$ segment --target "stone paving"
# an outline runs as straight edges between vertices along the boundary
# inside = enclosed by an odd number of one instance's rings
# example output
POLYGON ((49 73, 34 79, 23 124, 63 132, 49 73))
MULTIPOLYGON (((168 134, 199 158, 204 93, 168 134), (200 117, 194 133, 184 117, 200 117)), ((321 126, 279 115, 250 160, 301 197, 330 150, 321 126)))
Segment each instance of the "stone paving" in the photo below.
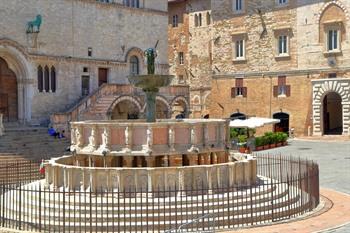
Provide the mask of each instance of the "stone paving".
MULTIPOLYGON (((300 156, 302 158, 307 158, 316 161, 320 167, 320 184, 322 188, 327 188, 345 193, 350 194, 350 141, 341 141, 337 142, 329 140, 312 141, 310 140, 300 140, 296 139, 291 141, 289 146, 265 151, 260 153, 280 154, 300 156)), ((350 224, 347 225, 334 230, 322 231, 329 233, 350 233, 350 224)), ((340 215, 350 215, 349 212, 337 213, 340 215)), ((350 206, 350 198, 346 204, 350 206)), ((332 221, 336 221, 335 217, 329 220, 332 221)), ((275 230, 270 232, 284 232, 275 230)))

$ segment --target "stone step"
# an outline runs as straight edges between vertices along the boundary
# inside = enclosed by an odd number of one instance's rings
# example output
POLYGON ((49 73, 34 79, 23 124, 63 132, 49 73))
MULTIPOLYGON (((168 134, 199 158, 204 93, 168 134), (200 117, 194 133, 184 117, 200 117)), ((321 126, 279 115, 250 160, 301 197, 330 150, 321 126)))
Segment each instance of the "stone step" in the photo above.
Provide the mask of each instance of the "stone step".
MULTIPOLYGON (((42 232, 50 232, 54 231, 63 232, 63 228, 65 232, 77 232, 80 227, 83 231, 102 232, 146 232, 147 226, 151 229, 156 229, 162 231, 173 229, 175 226, 179 226, 182 224, 188 223, 192 219, 184 219, 180 220, 175 218, 171 220, 158 219, 153 222, 146 218, 141 219, 141 221, 128 221, 128 219, 123 219, 114 217, 113 222, 111 217, 105 219, 101 222, 91 222, 84 218, 75 218, 75 221, 67 221, 74 218, 73 216, 65 216, 65 220, 61 219, 58 221, 49 220, 27 219, 25 218, 21 220, 22 230, 26 225, 30 228, 34 227, 34 228, 38 229, 40 223, 42 232)), ((297 206, 294 206, 288 209, 276 209, 264 212, 260 212, 251 214, 240 215, 238 212, 237 215, 221 215, 222 213, 209 213, 215 215, 215 225, 223 228, 226 226, 231 226, 253 225, 257 225, 257 223, 263 223, 272 222, 272 219, 288 219, 289 216, 298 214, 299 212, 308 208, 308 205, 301 205, 297 206)), ((204 219, 205 222, 199 222, 199 228, 209 228, 213 226, 213 219, 212 217, 208 220, 204 219)), ((198 229, 196 225, 187 227, 187 230, 192 229, 198 229)), ((197 215, 199 217, 205 216, 208 212, 204 212, 197 215)), ((197 217, 191 216, 193 220, 197 217)))

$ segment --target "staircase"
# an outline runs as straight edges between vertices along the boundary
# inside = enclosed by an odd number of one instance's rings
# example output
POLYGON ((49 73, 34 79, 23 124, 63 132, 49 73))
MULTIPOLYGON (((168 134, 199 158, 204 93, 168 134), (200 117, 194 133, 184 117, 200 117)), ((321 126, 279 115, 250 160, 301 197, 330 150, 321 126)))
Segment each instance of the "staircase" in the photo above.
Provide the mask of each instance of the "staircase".
MULTIPOLYGON (((54 128, 65 130, 68 132, 70 128, 69 123, 73 121, 92 120, 108 120, 108 112, 114 101, 118 98, 122 96, 127 96, 131 98, 136 99, 144 106, 144 94, 141 90, 130 85, 116 84, 102 84, 97 90, 81 100, 75 105, 65 112, 60 113, 56 113, 51 116, 51 123, 54 128)), ((181 96, 185 98, 189 102, 189 86, 170 86, 168 87, 160 88, 160 95, 166 98, 169 105, 175 97, 181 96)))
POLYGON ((177 232, 172 230, 195 219, 207 215, 212 217, 205 218, 196 225, 188 226, 185 230, 195 232, 212 227, 221 228, 234 228, 269 223, 290 218, 303 213, 309 208, 309 200, 303 191, 285 183, 278 183, 271 185, 271 179, 260 177, 260 184, 251 188, 228 191, 196 193, 185 191, 174 193, 164 192, 160 195, 148 193, 129 194, 125 193, 109 192, 102 195, 82 191, 70 192, 58 191, 44 192, 43 188, 40 195, 38 191, 39 182, 26 185, 19 189, 10 191, 4 193, 7 202, 3 208, 4 219, 14 220, 20 218, 23 230, 27 228, 36 230, 40 227, 41 232, 137 232, 177 232), (20 200, 12 198, 21 196, 20 200), (25 191, 31 189, 36 190, 31 192, 25 191))
POLYGON ((0 161, 8 159, 14 159, 35 160, 39 161, 43 158, 48 158, 52 157, 61 156, 66 153, 66 148, 70 145, 70 141, 66 138, 58 139, 48 135, 47 128, 41 127, 28 127, 15 125, 5 125, 5 135, 0 138, 0 161))

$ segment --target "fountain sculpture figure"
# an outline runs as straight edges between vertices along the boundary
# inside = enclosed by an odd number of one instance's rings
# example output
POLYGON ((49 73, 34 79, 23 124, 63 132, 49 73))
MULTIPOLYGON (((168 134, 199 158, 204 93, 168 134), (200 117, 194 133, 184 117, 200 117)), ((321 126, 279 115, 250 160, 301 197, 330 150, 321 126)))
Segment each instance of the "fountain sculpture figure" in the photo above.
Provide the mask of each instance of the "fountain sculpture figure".
POLYGON ((157 56, 157 52, 156 52, 155 48, 150 48, 144 51, 147 61, 147 75, 137 75, 129 76, 128 78, 131 84, 137 87, 142 88, 146 95, 146 116, 147 122, 156 122, 156 97, 159 91, 159 88, 162 87, 169 86, 173 78, 173 75, 155 75, 155 60, 157 56))

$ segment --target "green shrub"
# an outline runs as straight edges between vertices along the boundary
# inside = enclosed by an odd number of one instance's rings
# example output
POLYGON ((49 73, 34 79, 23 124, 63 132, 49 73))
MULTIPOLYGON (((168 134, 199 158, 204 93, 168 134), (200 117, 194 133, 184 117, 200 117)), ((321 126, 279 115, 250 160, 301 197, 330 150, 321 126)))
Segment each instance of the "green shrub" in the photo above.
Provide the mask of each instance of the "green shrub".
POLYGON ((247 142, 247 136, 245 135, 239 135, 238 138, 238 142, 241 144, 243 144, 247 142))
POLYGON ((258 147, 263 146, 263 143, 264 141, 262 137, 256 137, 255 140, 255 146, 258 147))
POLYGON ((271 132, 266 132, 264 135, 264 136, 266 139, 266 144, 273 144, 273 139, 274 141, 273 137, 273 134, 275 133, 271 132))

